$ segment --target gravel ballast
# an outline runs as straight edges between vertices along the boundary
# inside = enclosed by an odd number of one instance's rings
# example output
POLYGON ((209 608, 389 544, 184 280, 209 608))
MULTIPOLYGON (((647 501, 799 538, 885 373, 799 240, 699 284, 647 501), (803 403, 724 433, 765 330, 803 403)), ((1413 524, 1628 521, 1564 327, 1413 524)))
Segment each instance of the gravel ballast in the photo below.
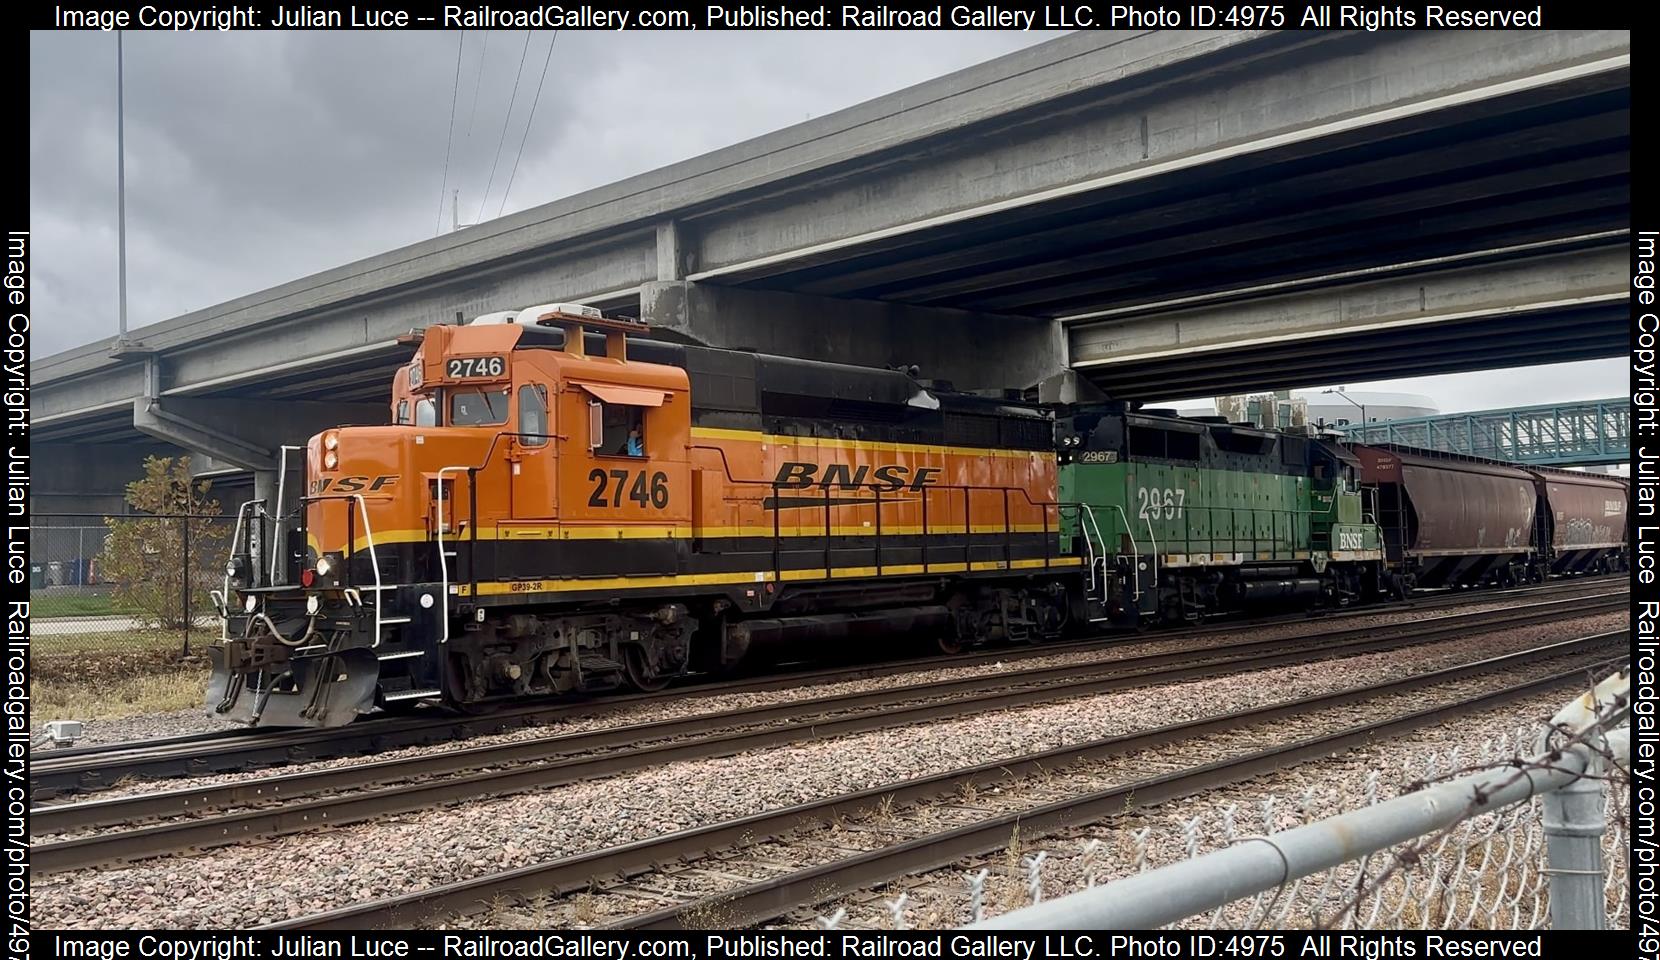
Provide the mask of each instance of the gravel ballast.
POLYGON ((37 878, 32 889, 34 922, 46 927, 219 927, 252 925, 435 885, 852 790, 1054 746, 1413 673, 1622 626, 1626 616, 1611 614, 1456 641, 1236 676, 1106 695, 898 730, 886 730, 693 762, 526 795, 481 801, 192 856, 169 857, 130 866, 37 878))

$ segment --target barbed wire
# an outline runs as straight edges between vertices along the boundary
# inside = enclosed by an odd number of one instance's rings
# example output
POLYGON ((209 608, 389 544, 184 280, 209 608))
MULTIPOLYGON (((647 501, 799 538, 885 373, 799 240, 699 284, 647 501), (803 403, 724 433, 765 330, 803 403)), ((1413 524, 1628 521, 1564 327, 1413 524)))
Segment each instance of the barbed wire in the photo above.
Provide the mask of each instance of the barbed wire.
MULTIPOLYGON (((1461 815, 1449 825, 1396 849, 1378 875, 1367 881, 1364 857, 1353 896, 1339 908, 1336 919, 1357 908, 1370 889, 1375 889, 1401 871, 1419 865, 1432 843, 1444 847, 1452 834, 1471 820, 1491 812, 1483 809, 1492 793, 1521 781, 1536 772, 1564 772, 1558 764, 1567 750, 1584 746, 1602 760, 1601 767, 1611 773, 1601 775, 1588 768, 1579 777, 1607 781, 1623 769, 1606 745, 1606 733, 1629 720, 1629 694, 1618 693, 1605 703, 1596 696, 1600 685, 1593 677, 1586 694, 1575 702, 1590 697, 1592 716, 1575 730, 1560 720, 1564 709, 1547 726, 1540 743, 1545 749, 1535 756, 1516 755, 1506 759, 1467 767, 1450 766, 1445 772, 1409 784, 1404 793, 1417 792, 1435 784, 1449 782, 1476 773, 1510 768, 1512 775, 1487 789, 1475 788, 1461 815)), ((1625 665, 1614 676, 1628 678, 1630 665, 1625 665)), ((1323 929, 1337 924, 1322 921, 1315 926, 1323 929)), ((1628 770, 1623 779, 1629 782, 1628 770)))

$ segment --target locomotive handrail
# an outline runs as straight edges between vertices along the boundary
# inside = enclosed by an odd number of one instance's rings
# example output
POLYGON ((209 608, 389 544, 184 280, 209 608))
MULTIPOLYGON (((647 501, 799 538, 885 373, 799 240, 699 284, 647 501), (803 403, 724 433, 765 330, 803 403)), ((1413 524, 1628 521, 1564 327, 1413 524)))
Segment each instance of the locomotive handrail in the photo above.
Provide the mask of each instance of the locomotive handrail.
POLYGON ((230 543, 230 556, 227 562, 223 582, 223 594, 226 606, 226 614, 221 617, 221 642, 230 641, 228 630, 228 599, 231 594, 230 578, 241 537, 245 515, 249 507, 255 504, 263 504, 263 500, 254 499, 245 502, 239 506, 236 523, 230 543))
MULTIPOLYGON (((364 537, 374 578, 375 608, 375 627, 371 647, 378 647, 382 641, 382 595, 386 588, 383 582, 365 498, 362 493, 322 494, 304 497, 300 500, 302 505, 329 500, 341 500, 354 501, 362 518, 364 530, 364 537)), ((350 558, 354 550, 355 540, 352 525, 352 512, 348 509, 347 543, 342 562, 342 571, 349 579, 350 573, 350 558)))
MULTIPOLYGON (((1058 508, 1067 504, 1057 500, 1037 500, 1032 498, 1029 488, 1022 486, 957 484, 951 483, 928 483, 925 490, 934 490, 1005 491, 1020 493, 1025 499, 1027 505, 1035 507, 1053 507, 1058 508)), ((786 487, 779 485, 776 479, 758 479, 734 477, 723 447, 705 444, 687 444, 687 449, 714 451, 721 457, 726 482, 738 485, 767 486, 773 489, 800 489, 796 487, 786 487)), ((875 488, 876 484, 866 483, 846 488, 853 489, 864 487, 875 488)))
POLYGON ((303 450, 304 446, 292 445, 281 445, 279 449, 279 471, 276 501, 276 512, 273 517, 271 556, 268 571, 268 578, 273 585, 276 581, 277 562, 281 543, 282 504, 287 472, 287 455, 289 450, 303 450))
MULTIPOLYGON (((1085 543, 1088 575, 1088 591, 1092 596, 1096 588, 1095 551, 1089 529, 1094 520, 1092 508, 1087 504, 1079 503, 1078 525, 1085 543)), ((1096 532, 1099 536, 1099 528, 1096 524, 1096 532)))
MULTIPOLYGON (((1139 601, 1142 592, 1139 583, 1139 573, 1140 569, 1139 558, 1139 544, 1122 506, 1113 504, 1124 523, 1126 535, 1130 538, 1131 545, 1135 560, 1132 570, 1133 580, 1133 599, 1139 601)), ((1103 537, 1103 553, 1105 550, 1105 541, 1103 537)), ((1095 522, 1092 514, 1091 521, 1095 522)))
MULTIPOLYGON (((453 471, 468 471, 470 476, 476 468, 464 465, 453 465, 440 468, 437 474, 437 524, 436 528, 437 548, 440 570, 441 626, 440 644, 447 643, 450 636, 448 571, 444 540, 445 525, 444 520, 444 503, 447 498, 444 494, 444 474, 453 471)), ((472 534, 476 538, 476 516, 471 520, 472 534)), ((470 479, 469 487, 474 486, 470 479)))
POLYGON ((1155 607, 1158 606, 1158 596, 1157 592, 1160 588, 1158 546, 1157 540, 1150 519, 1144 516, 1143 519, 1148 529, 1151 546, 1151 553, 1153 564, 1151 571, 1153 587, 1155 591, 1155 607))

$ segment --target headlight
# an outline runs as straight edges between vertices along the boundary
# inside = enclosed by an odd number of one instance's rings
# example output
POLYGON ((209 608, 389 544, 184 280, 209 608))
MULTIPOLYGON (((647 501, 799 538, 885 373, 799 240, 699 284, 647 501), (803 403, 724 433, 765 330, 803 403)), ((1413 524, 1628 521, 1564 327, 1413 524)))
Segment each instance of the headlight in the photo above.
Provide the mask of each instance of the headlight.
POLYGON ((258 606, 258 598, 253 595, 249 595, 244 598, 243 608, 246 613, 251 614, 257 610, 258 606))
POLYGON ((233 563, 228 563, 225 568, 225 576, 233 578, 237 576, 237 566, 233 563))
POLYGON ((324 454, 323 461, 324 467, 331 470, 336 468, 338 464, 338 457, 335 452, 331 451, 324 454))
POLYGON ((326 451, 335 451, 338 447, 338 435, 330 433, 324 435, 323 446, 326 451))
POLYGON ((315 568, 317 573, 322 576, 328 576, 332 569, 332 564, 326 556, 320 557, 316 564, 315 568))
POLYGON ((306 602, 306 611, 308 615, 315 616, 319 612, 321 605, 321 597, 315 593, 307 597, 306 602))

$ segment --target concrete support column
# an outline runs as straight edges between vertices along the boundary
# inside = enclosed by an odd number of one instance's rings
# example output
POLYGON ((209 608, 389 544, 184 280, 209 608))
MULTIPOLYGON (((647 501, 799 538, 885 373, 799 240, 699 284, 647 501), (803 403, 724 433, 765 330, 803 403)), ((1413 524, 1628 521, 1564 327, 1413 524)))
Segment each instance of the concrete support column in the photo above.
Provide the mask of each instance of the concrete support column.
POLYGON ((685 276, 686 265, 682 247, 680 225, 675 221, 670 220, 658 225, 656 238, 657 258, 657 281, 677 281, 685 276))
POLYGON ((277 510, 279 473, 275 470, 253 470, 254 500, 265 500, 267 512, 274 514, 277 510))
POLYGON ((917 366, 922 377, 949 380, 959 389, 1024 388, 1066 369, 1066 341, 1059 324, 1052 320, 778 292, 715 286, 686 281, 657 281, 641 286, 641 318, 657 333, 708 345, 820 360, 878 367, 917 366))

